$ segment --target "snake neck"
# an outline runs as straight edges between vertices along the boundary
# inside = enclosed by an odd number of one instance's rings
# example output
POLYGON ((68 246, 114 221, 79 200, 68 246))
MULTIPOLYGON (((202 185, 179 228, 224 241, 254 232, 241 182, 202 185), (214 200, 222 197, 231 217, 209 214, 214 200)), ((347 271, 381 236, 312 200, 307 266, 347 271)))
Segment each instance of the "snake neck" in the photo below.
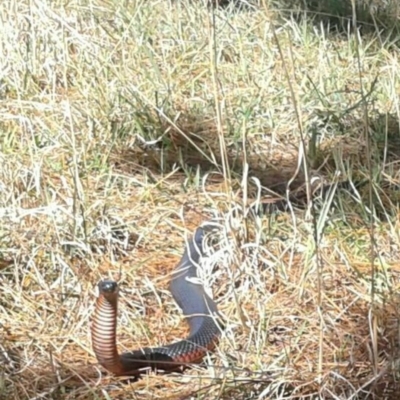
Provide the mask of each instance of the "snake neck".
POLYGON ((105 296, 100 296, 97 301, 94 321, 92 327, 92 340, 93 350, 100 364, 109 371, 117 375, 121 374, 125 369, 117 349, 116 340, 117 314, 117 304, 113 304, 103 297, 105 296))

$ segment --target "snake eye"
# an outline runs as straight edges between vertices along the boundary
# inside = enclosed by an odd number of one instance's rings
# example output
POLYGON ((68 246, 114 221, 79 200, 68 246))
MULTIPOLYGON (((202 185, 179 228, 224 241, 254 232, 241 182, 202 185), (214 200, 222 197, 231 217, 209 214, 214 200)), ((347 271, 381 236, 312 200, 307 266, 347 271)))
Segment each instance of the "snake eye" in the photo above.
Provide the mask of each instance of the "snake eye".
POLYGON ((114 281, 105 280, 98 283, 99 291, 101 292, 110 293, 114 293, 117 289, 117 283, 114 281))

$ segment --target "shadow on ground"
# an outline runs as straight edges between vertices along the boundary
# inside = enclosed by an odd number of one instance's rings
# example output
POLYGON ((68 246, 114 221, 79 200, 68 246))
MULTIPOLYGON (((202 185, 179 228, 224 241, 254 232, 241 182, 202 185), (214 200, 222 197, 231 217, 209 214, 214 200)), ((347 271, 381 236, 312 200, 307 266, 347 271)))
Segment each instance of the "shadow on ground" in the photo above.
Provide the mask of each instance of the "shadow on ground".
MULTIPOLYGON (((308 163, 311 168, 311 177, 317 177, 323 188, 328 188, 337 181, 339 187, 350 191, 347 200, 354 204, 354 196, 363 198, 363 204, 369 204, 369 181, 373 184, 374 203, 378 214, 385 218, 390 210, 396 209, 400 201, 400 177, 398 172, 400 161, 400 134, 398 117, 394 115, 386 115, 371 111, 368 121, 364 120, 359 105, 351 110, 317 112, 304 129, 304 137, 306 142, 308 163), (366 139, 366 129, 370 136, 370 144, 366 139)), ((216 119, 197 113, 193 115, 183 115, 173 123, 157 117, 150 126, 158 131, 159 140, 151 142, 137 142, 135 146, 128 149, 124 146, 116 146, 116 150, 111 154, 111 161, 116 169, 129 174, 137 172, 144 168, 155 175, 167 175, 173 170, 179 169, 183 179, 193 178, 197 173, 201 176, 211 172, 214 182, 223 182, 223 163, 224 157, 221 153, 216 119)), ((248 184, 250 193, 254 194, 257 186, 251 178, 257 178, 263 189, 263 195, 269 197, 284 197, 290 187, 290 198, 294 203, 302 204, 306 203, 305 176, 302 163, 299 164, 299 150, 301 142, 299 133, 290 141, 279 142, 268 132, 257 133, 248 135, 245 147, 241 139, 227 123, 224 129, 225 146, 228 166, 231 173, 231 182, 234 189, 240 190, 243 179, 243 164, 248 163, 248 184)))
MULTIPOLYGON (((352 0, 278 0, 276 1, 272 0, 271 3, 275 9, 279 10, 286 16, 294 16, 299 19, 311 19, 317 27, 320 23, 329 24, 332 33, 348 33, 352 24, 353 15, 352 0)), ((383 39, 399 43, 400 22, 399 18, 400 14, 400 4, 395 0, 390 0, 385 2, 381 0, 363 1, 356 0, 356 10, 357 26, 361 34, 372 34, 379 32, 383 39)))

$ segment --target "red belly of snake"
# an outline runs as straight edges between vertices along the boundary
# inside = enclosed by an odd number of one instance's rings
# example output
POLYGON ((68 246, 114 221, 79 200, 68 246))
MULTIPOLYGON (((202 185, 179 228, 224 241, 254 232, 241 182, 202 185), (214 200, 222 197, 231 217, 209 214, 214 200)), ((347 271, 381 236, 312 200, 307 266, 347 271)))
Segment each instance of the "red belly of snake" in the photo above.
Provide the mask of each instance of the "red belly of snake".
POLYGON ((203 253, 202 246, 204 234, 204 228, 200 227, 189 242, 184 254, 174 270, 169 288, 175 300, 183 312, 190 328, 189 336, 183 340, 163 346, 151 348, 145 348, 131 352, 119 354, 117 349, 116 340, 118 297, 118 284, 113 281, 100 281, 99 286, 99 296, 96 303, 95 312, 91 330, 93 349, 99 363, 110 372, 119 376, 131 376, 140 374, 142 370, 148 368, 167 371, 173 371, 200 361, 211 350, 215 347, 222 330, 216 320, 218 312, 216 303, 206 294, 203 286, 190 278, 197 278, 197 265, 203 253))

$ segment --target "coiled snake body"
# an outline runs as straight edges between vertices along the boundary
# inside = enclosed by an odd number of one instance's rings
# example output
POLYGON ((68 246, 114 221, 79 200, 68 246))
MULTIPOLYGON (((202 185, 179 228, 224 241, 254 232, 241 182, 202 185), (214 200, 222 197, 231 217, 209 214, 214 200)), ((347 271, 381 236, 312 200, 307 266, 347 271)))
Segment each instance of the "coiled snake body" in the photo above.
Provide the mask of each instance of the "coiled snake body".
POLYGON ((194 282, 190 279, 197 277, 197 266, 203 251, 204 228, 200 227, 196 231, 194 237, 190 240, 180 261, 173 272, 169 288, 176 302, 182 310, 188 322, 190 329, 189 335, 186 339, 160 347, 142 349, 119 355, 116 344, 117 309, 118 303, 118 284, 113 281, 100 281, 99 286, 99 296, 97 300, 92 328, 92 339, 93 349, 99 363, 110 372, 120 376, 138 375, 143 368, 161 369, 167 371, 172 371, 188 364, 200 361, 215 345, 221 333, 221 329, 215 318, 218 312, 216 303, 207 295, 202 285, 194 282))

